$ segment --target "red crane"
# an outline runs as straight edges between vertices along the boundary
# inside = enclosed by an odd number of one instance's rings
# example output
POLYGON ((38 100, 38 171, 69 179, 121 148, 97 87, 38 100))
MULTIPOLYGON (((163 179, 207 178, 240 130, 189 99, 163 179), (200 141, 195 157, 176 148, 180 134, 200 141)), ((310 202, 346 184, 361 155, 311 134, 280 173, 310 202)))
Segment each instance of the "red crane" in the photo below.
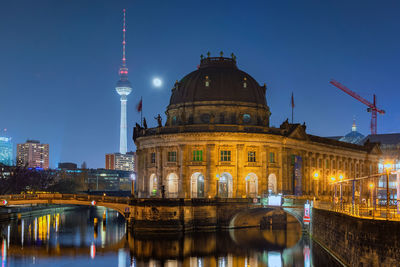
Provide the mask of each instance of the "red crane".
POLYGON ((352 91, 345 86, 334 80, 331 80, 330 83, 356 99, 364 104, 368 106, 367 111, 367 112, 371 112, 372 117, 371 120, 371 126, 370 124, 371 130, 371 135, 376 135, 377 133, 377 113, 381 114, 385 114, 385 111, 378 108, 377 109, 376 102, 376 96, 374 93, 373 98, 373 103, 371 103, 356 93, 352 91))

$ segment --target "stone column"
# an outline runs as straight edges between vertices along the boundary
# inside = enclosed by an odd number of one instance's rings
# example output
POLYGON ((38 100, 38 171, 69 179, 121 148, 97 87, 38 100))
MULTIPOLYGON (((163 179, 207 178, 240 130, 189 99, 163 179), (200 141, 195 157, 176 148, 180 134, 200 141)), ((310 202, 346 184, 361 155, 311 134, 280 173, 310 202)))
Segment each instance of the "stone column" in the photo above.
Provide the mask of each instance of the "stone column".
POLYGON ((179 173, 178 190, 178 194, 180 198, 185 198, 190 197, 190 184, 188 188, 188 181, 186 173, 185 151, 185 149, 186 145, 182 144, 180 144, 178 149, 179 159, 178 163, 179 165, 179 173))
POLYGON ((237 144, 236 157, 236 179, 234 178, 233 184, 237 186, 233 186, 233 196, 237 198, 239 198, 247 192, 245 192, 244 181, 243 183, 244 178, 242 172, 244 163, 243 160, 243 149, 244 145, 242 144, 237 144))
POLYGON ((166 195, 167 197, 167 193, 168 187, 167 189, 166 181, 164 181, 163 168, 162 159, 163 161, 162 152, 163 151, 161 147, 157 147, 156 152, 156 172, 157 180, 159 191, 159 196, 161 197, 162 192, 161 194, 162 185, 164 185, 166 195))
POLYGON ((216 193, 216 176, 215 178, 216 172, 216 166, 218 162, 218 158, 215 157, 215 144, 207 144, 206 149, 207 147, 206 156, 207 163, 206 168, 206 174, 204 186, 205 186, 204 191, 205 189, 205 196, 208 196, 215 197, 216 193))
POLYGON ((268 164, 268 155, 269 155, 268 151, 269 149, 267 145, 264 145, 264 146, 260 148, 261 154, 258 160, 256 161, 260 160, 261 170, 261 176, 259 182, 259 195, 261 195, 264 193, 268 194, 268 182, 269 184, 268 178, 269 172, 267 172, 268 164))

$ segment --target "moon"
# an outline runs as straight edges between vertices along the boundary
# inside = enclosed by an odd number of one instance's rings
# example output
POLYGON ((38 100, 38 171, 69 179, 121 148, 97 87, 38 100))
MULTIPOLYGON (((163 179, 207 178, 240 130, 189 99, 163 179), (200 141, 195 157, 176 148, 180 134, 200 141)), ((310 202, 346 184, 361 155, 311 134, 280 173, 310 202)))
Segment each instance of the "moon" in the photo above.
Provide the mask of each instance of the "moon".
POLYGON ((154 86, 157 87, 161 87, 162 85, 162 80, 159 78, 154 78, 153 81, 152 80, 154 86))

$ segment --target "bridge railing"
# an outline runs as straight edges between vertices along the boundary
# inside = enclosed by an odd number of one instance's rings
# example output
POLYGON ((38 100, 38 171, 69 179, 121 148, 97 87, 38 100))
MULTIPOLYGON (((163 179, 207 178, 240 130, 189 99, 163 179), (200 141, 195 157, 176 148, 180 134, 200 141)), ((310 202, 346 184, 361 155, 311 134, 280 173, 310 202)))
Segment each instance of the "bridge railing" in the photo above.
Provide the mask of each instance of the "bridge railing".
POLYGON ((67 200, 88 201, 105 202, 109 203, 113 203, 130 204, 130 197, 120 197, 95 195, 79 194, 70 194, 48 193, 44 193, 46 194, 40 193, 42 194, 26 194, 4 195, 0 195, 0 199, 7 200, 67 200))
POLYGON ((314 202, 314 207, 320 209, 328 210, 339 213, 345 214, 350 216, 355 217, 366 219, 383 220, 387 220, 400 221, 400 211, 396 206, 392 205, 388 208, 385 206, 377 206, 379 205, 372 206, 356 204, 349 203, 335 204, 331 202, 322 202, 316 201, 318 202, 314 202))

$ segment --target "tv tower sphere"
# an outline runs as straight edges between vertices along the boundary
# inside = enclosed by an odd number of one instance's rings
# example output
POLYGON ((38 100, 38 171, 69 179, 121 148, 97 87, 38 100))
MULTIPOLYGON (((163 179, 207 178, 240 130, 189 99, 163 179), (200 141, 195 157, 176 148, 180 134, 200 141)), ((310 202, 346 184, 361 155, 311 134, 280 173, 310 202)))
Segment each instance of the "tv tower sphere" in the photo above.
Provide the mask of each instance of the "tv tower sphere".
POLYGON ((126 106, 127 108, 127 96, 131 93, 132 89, 131 84, 128 79, 128 69, 126 64, 125 49, 126 42, 125 35, 126 31, 125 16, 125 8, 123 11, 123 42, 122 40, 123 49, 122 64, 119 70, 119 74, 120 78, 116 85, 116 89, 117 93, 122 97, 120 98, 121 104, 121 110, 120 133, 120 154, 126 154, 127 150, 127 120, 126 115, 127 111, 126 106))

